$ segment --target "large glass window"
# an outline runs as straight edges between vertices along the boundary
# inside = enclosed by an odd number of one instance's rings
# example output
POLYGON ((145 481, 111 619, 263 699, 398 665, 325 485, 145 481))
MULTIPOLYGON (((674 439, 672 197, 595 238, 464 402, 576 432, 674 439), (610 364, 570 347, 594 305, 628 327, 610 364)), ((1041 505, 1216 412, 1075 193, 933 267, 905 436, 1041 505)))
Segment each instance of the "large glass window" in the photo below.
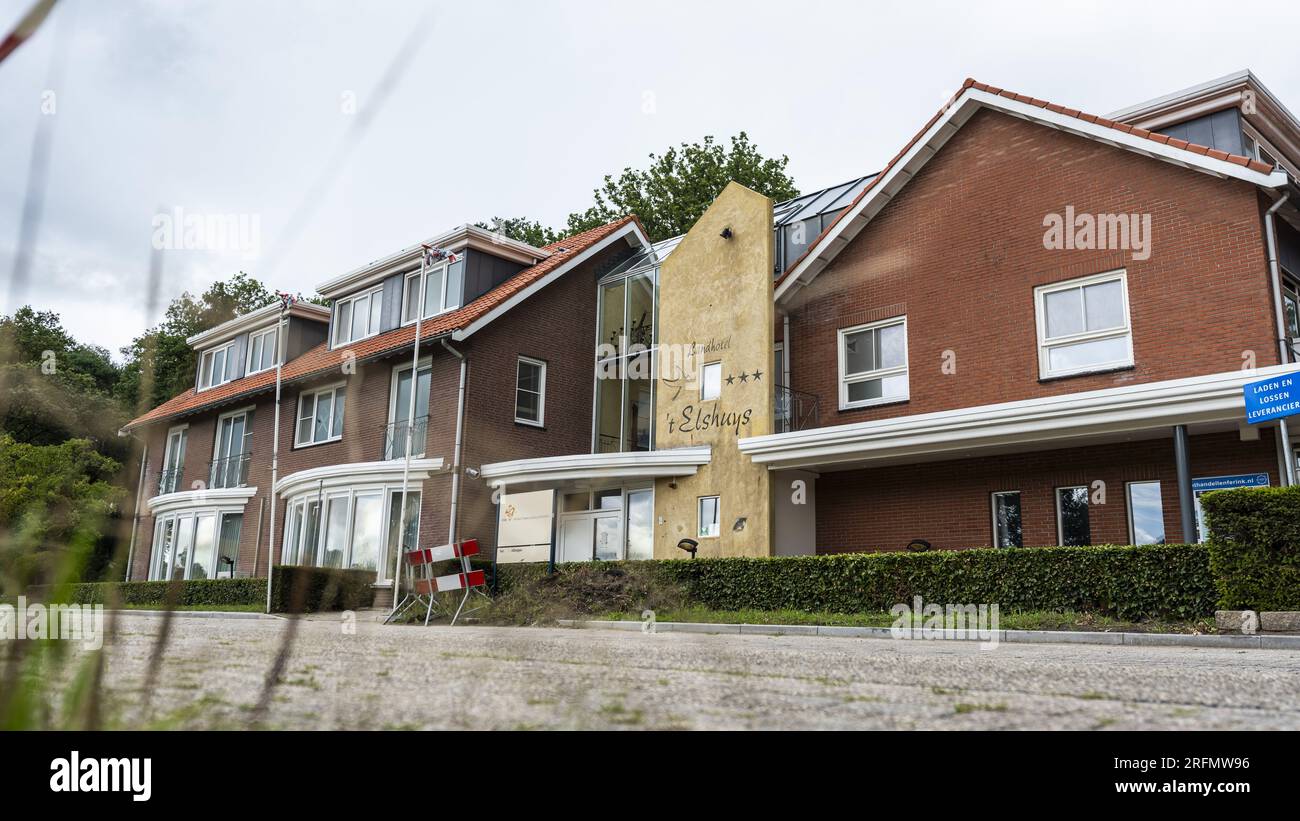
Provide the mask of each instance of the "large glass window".
POLYGON ((379 491, 372 493, 358 493, 355 498, 352 529, 351 551, 348 566, 354 569, 378 570, 379 548, 381 535, 383 496, 379 491))
POLYGON ((319 564, 324 567, 342 568, 346 557, 350 534, 348 526, 351 503, 350 494, 328 496, 326 502, 325 528, 322 553, 319 564))
POLYGON ((992 493, 992 507, 994 542, 994 547, 1023 547, 1021 496, 1020 491, 1004 491, 992 493))
POLYGON ((183 469, 187 439, 187 426, 183 425, 171 429, 168 434, 161 471, 159 477, 159 486, 158 491, 159 495, 177 492, 180 480, 183 469))
POLYGON ((223 384, 233 379, 234 368, 233 363, 229 361, 233 353, 234 342, 232 341, 221 346, 205 351, 200 358, 198 381, 198 389, 203 390, 223 384))
POLYGON ((1041 377, 1052 377, 1133 365, 1132 344, 1125 271, 1120 271, 1041 287, 1035 291, 1041 377))
POLYGON ((1127 486, 1128 507, 1131 543, 1137 545, 1164 544, 1166 540, 1160 481, 1129 482, 1127 486))
POLYGON ((209 473, 209 483, 211 488, 230 488, 243 486, 247 480, 247 473, 251 458, 252 426, 252 411, 238 411, 218 417, 215 444, 209 473))
POLYGON ((217 561, 214 569, 216 578, 233 578, 237 567, 239 543, 242 529, 243 515, 239 513, 227 513, 222 516, 219 536, 217 561))
POLYGON ((626 541, 626 559, 631 560, 646 560, 653 559, 653 490, 641 490, 627 491, 626 541))
POLYGON ((359 340, 379 333, 381 326, 383 291, 381 286, 345 299, 336 300, 334 307, 334 338, 333 343, 335 347, 359 340))
POLYGON ((653 448, 653 434, 657 291, 657 268, 613 278, 600 286, 597 339, 595 433, 594 449, 598 452, 641 451, 653 448))
MULTIPOLYGON (((446 262, 431 266, 425 271, 425 283, 423 291, 423 317, 427 318, 460 306, 462 294, 465 261, 462 255, 454 262, 446 262)), ((404 282, 402 318, 404 323, 412 323, 416 321, 417 308, 421 303, 421 293, 420 270, 408 274, 404 282)))
POLYGON ((251 333, 248 342, 248 355, 246 373, 250 374, 273 367, 276 362, 278 326, 263 331, 251 333))
POLYGON ((1059 544, 1066 546, 1083 546, 1091 544, 1088 489, 1084 486, 1057 488, 1056 496, 1059 544))
POLYGON ((311 392, 300 394, 298 410, 295 441, 296 446, 315 444, 340 439, 343 431, 346 388, 343 384, 311 392))
POLYGON ((420 365, 415 381, 415 403, 412 411, 412 368, 410 364, 395 368, 390 393, 389 422, 385 444, 385 459, 405 458, 408 438, 412 457, 422 457, 425 452, 427 436, 431 374, 431 365, 426 361, 420 365))
POLYGON ((846 409, 904 400, 909 397, 907 343, 905 318, 898 317, 883 321, 841 330, 839 336, 840 409, 846 409))
POLYGON ((240 512, 210 509, 203 511, 163 513, 157 519, 149 573, 150 580, 192 579, 197 580, 232 576, 238 552, 239 531, 243 516, 240 512), (226 556, 230 561, 221 561, 226 556))

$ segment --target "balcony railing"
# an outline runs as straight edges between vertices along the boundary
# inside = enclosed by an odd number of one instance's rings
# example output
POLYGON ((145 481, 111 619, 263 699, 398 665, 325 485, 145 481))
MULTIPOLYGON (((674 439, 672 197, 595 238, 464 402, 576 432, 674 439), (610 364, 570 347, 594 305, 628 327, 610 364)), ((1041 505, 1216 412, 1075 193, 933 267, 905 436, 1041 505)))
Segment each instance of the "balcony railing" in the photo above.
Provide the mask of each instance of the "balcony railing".
POLYGON ((383 457, 386 460, 405 458, 407 443, 409 438, 412 457, 422 457, 424 454, 428 428, 428 416, 422 416, 414 419, 395 422, 384 426, 383 457))
POLYGON ((251 452, 246 452, 211 461, 209 465, 209 487, 214 489, 243 487, 247 484, 249 466, 251 461, 251 452))
POLYGON ((781 433, 802 430, 819 426, 819 400, 816 395, 796 390, 783 386, 777 386, 775 395, 774 424, 776 432, 781 433))
POLYGON ((181 473, 181 468, 175 468, 163 470, 159 473, 158 488, 158 494, 162 495, 176 492, 180 481, 181 473))

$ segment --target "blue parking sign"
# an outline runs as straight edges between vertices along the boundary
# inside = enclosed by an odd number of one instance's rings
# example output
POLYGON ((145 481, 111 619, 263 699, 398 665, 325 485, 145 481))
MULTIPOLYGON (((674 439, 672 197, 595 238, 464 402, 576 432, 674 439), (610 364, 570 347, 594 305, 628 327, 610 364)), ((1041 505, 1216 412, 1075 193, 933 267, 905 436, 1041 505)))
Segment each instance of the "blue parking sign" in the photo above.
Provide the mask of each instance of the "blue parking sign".
POLYGON ((1245 384, 1243 388, 1246 411, 1246 421, 1252 425, 1300 413, 1300 374, 1290 373, 1266 380, 1245 384))

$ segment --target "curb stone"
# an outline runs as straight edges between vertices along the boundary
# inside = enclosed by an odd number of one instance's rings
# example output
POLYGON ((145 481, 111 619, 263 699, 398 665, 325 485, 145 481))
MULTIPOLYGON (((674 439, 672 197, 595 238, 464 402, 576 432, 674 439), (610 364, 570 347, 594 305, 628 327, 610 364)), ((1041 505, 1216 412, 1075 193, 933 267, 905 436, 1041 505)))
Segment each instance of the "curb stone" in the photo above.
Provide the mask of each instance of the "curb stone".
MULTIPOLYGON (((999 642, 1037 644, 1088 644, 1142 646, 1175 646, 1223 648, 1300 650, 1300 635, 1248 635, 1140 633, 1080 631, 1039 631, 997 630, 997 638, 999 642)), ((893 638, 891 628, 877 627, 794 625, 760 625, 720 623, 656 622, 654 632, 760 635, 811 635, 846 638, 893 638)), ((586 620, 566 619, 558 622, 560 626, 577 629, 642 630, 642 623, 638 621, 586 620)), ((950 638, 929 640, 983 641, 977 631, 953 631, 959 634, 950 638)), ((927 640, 920 635, 900 640, 927 640)))

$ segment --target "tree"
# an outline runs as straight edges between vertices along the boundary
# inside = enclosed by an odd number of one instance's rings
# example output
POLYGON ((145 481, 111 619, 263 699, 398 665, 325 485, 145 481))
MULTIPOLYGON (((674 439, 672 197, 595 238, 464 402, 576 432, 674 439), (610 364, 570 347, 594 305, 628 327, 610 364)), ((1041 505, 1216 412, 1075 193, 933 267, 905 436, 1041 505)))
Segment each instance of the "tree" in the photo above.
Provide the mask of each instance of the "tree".
POLYGON ((715 142, 713 136, 706 136, 702 143, 682 144, 659 155, 649 154, 650 164, 644 171, 626 167, 617 179, 607 174, 602 186, 594 191, 595 204, 587 210, 569 215, 567 234, 572 234, 601 225, 629 214, 637 214, 653 242, 686 233, 729 181, 734 181, 779 201, 796 197, 799 192, 793 179, 785 173, 789 158, 784 155, 777 159, 763 157, 744 131, 730 139, 730 151, 715 142))
POLYGON ((276 295, 261 282, 241 271, 227 281, 215 283, 196 298, 187 291, 169 305, 160 324, 144 333, 121 351, 127 360, 115 394, 129 407, 142 412, 154 407, 193 386, 197 359, 185 339, 243 314, 275 302, 276 295), (152 383, 146 388, 144 381, 152 373, 152 383))
POLYGON ((495 217, 489 223, 483 222, 476 223, 477 227, 484 228, 539 248, 556 242, 563 238, 565 234, 545 226, 538 221, 522 217, 505 218, 495 217))

